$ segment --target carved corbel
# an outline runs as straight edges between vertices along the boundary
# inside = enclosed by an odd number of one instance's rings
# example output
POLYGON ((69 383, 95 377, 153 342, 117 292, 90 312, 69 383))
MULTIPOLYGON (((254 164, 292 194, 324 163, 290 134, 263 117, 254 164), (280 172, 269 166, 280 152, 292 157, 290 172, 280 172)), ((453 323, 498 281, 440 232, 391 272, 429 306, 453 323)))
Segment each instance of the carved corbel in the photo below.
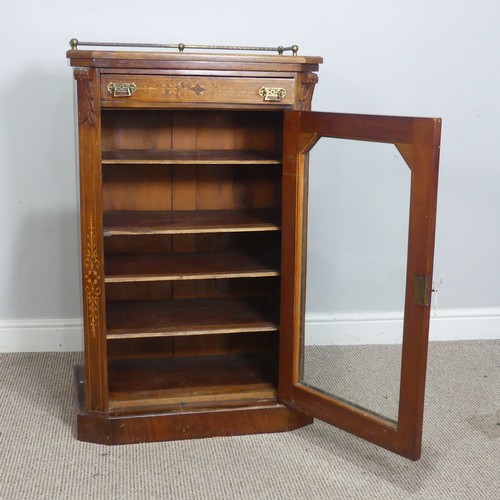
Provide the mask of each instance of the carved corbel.
POLYGON ((299 95, 299 109, 305 111, 311 111, 311 104, 315 86, 318 82, 318 78, 317 74, 310 72, 302 74, 300 94, 299 95))
POLYGON ((94 104, 93 99, 93 71, 92 74, 89 68, 78 67, 74 69, 74 76, 77 83, 78 101, 78 122, 80 126, 87 121, 91 127, 95 126, 94 104))

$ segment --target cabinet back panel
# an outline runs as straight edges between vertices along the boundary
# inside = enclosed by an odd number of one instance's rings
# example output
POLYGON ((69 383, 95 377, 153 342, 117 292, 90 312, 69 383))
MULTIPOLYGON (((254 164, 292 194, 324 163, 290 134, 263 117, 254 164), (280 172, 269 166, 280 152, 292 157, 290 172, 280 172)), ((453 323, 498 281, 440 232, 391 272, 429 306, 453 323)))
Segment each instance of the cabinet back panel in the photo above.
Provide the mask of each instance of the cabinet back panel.
MULTIPOLYGON (((173 166, 172 185, 173 183, 172 198, 172 208, 175 210, 196 210, 197 206, 197 168, 193 167, 183 168, 183 166, 173 166)), ((185 114, 173 114, 172 119, 172 149, 196 150, 196 126, 197 118, 195 113, 187 113, 185 114)), ((195 240, 195 235, 185 235, 185 237, 173 236, 173 244, 172 251, 177 252, 193 251, 196 249, 195 240)), ((172 297, 189 297, 196 293, 196 283, 188 282, 180 282, 178 283, 172 283, 172 297)))
POLYGON ((174 236, 168 235, 118 235, 104 238, 105 254, 120 253, 169 253, 173 251, 177 253, 192 252, 244 251, 259 251, 263 253, 274 251, 279 253, 281 233, 277 231, 269 232, 243 233, 214 233, 190 235, 178 235, 174 236), (177 239, 175 251, 172 244, 173 238, 177 239))
POLYGON ((278 336, 276 332, 257 332, 255 333, 248 333, 220 335, 174 338, 163 337, 114 340, 108 340, 107 345, 109 359, 132 359, 158 357, 165 357, 198 356, 224 354, 249 353, 267 353, 272 354, 276 352, 278 341, 278 336))
POLYGON ((278 340, 278 332, 258 332, 254 333, 248 333, 221 335, 185 337, 173 338, 173 357, 190 356, 200 356, 220 354, 251 353, 265 353, 274 354, 277 352, 278 340))
POLYGON ((205 210, 279 208, 281 204, 281 167, 277 165, 266 166, 210 165, 197 166, 193 165, 174 166, 158 165, 124 165, 119 164, 103 166, 103 210, 205 210))
POLYGON ((185 110, 102 110, 102 150, 134 149, 161 150, 210 150, 225 149, 271 151, 281 154, 282 140, 283 112, 275 112, 185 110))
POLYGON ((119 253, 172 253, 172 241, 173 237, 170 235, 141 235, 139 236, 121 235, 104 238, 104 249, 106 254, 119 253))
MULTIPOLYGON (((230 279, 212 279, 186 282, 191 286, 190 291, 183 294, 182 298, 221 297, 265 297, 274 301, 278 302, 279 296, 280 282, 279 278, 272 277, 270 278, 230 279)), ((107 300, 160 300, 173 298, 173 282, 131 282, 129 283, 107 283, 105 287, 107 300)))
POLYGON ((165 337, 157 337, 155 338, 144 338, 113 340, 108 340, 107 345, 108 359, 130 359, 139 358, 162 357, 173 357, 173 338, 165 337))
POLYGON ((144 282, 122 283, 107 283, 105 286, 106 297, 107 301, 114 300, 158 300, 169 299, 173 297, 173 282, 144 282))
POLYGON ((167 150, 172 149, 172 118, 170 114, 161 112, 153 112, 141 110, 132 112, 128 111, 119 112, 113 111, 103 111, 101 115, 102 150, 140 149, 167 150))
POLYGON ((139 167, 135 165, 105 165, 102 172, 103 181, 102 200, 103 210, 172 210, 172 167, 168 166, 143 165, 139 167))

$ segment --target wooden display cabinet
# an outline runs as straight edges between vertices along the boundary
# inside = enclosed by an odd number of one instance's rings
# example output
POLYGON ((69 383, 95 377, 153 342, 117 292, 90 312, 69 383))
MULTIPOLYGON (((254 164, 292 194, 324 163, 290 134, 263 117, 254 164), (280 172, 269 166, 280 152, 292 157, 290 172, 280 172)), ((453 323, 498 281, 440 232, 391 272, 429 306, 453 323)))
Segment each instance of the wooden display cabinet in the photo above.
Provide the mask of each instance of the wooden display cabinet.
POLYGON ((420 451, 435 213, 440 120, 315 113, 309 112, 320 58, 294 55, 249 55, 99 50, 80 50, 75 39, 68 54, 77 83, 78 105, 85 365, 76 369, 79 391, 78 438, 86 441, 115 444, 291 430, 309 424, 315 416, 410 458, 417 459, 420 451), (395 143, 412 170, 412 185, 408 271, 400 412, 397 425, 300 383, 304 291, 305 221, 307 193, 307 153, 321 136, 395 143))

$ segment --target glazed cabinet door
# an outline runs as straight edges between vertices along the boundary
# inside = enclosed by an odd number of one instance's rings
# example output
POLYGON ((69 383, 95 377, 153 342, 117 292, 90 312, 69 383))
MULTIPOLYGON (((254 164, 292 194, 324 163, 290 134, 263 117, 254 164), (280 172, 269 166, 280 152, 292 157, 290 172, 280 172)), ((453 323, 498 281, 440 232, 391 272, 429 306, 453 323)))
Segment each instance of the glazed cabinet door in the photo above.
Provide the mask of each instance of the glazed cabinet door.
POLYGON ((441 120, 433 119, 286 111, 284 125, 282 256, 282 275, 279 398, 285 404, 413 460, 420 458, 433 260, 439 150, 441 120))

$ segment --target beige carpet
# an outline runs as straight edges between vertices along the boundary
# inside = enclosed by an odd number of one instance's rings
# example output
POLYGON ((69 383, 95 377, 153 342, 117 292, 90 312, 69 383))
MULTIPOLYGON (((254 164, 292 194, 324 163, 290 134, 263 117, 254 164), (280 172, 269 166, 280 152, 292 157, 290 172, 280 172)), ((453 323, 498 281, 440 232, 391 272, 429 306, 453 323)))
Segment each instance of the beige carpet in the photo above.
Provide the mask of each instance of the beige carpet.
MULTIPOLYGON (((408 461, 320 422, 294 432, 276 434, 110 447, 79 442, 75 438, 72 380, 72 366, 81 358, 79 353, 2 354, 1 359, 0 398, 1 438, 0 475, 2 500, 47 499, 289 499, 500 499, 500 341, 432 343, 430 351, 423 454, 419 462, 408 461)), ((322 348, 312 354, 325 355, 322 348)))

